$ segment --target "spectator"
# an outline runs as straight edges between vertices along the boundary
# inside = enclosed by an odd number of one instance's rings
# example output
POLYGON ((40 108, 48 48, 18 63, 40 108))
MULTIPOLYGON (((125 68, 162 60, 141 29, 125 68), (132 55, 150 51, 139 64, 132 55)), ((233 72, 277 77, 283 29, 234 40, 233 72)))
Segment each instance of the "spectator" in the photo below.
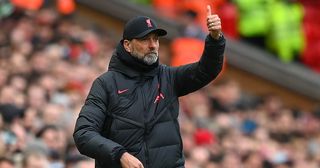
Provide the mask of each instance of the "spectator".
POLYGON ((90 159, 86 160, 80 161, 72 168, 94 168, 95 167, 94 164, 94 160, 88 160, 90 159))
POLYGON ((0 158, 0 168, 14 168, 15 166, 13 161, 7 158, 1 157, 0 158))
POLYGON ((34 109, 38 111, 41 111, 48 102, 46 95, 47 97, 45 90, 41 86, 37 85, 32 85, 31 87, 30 85, 27 91, 28 100, 27 104, 29 107, 34 109))
POLYGON ((41 152, 43 151, 39 151, 33 150, 35 151, 29 151, 25 153, 23 161, 23 168, 50 168, 50 163, 46 153, 41 152))
POLYGON ((60 127, 53 125, 45 125, 39 132, 37 135, 37 137, 43 140, 44 144, 48 147, 49 151, 49 156, 52 157, 59 159, 63 159, 66 153, 66 152, 67 142, 65 133, 60 127))
POLYGON ((203 30, 201 26, 196 22, 197 14, 195 11, 189 10, 185 10, 187 11, 182 12, 179 21, 180 19, 181 25, 181 35, 184 37, 190 37, 199 39, 204 41, 206 36, 206 34, 203 30))

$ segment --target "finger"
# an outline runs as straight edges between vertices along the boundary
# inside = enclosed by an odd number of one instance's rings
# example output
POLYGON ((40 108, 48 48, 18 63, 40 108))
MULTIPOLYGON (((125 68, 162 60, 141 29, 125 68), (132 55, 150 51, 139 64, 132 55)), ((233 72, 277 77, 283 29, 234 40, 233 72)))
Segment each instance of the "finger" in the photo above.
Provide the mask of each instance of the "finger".
POLYGON ((221 21, 219 17, 218 16, 210 15, 212 16, 208 16, 207 19, 207 23, 218 22, 216 21, 221 21), (214 16, 214 17, 213 18, 213 16, 214 16))
POLYGON ((209 21, 213 21, 219 19, 220 19, 218 15, 214 14, 213 14, 209 16, 207 16, 207 20, 209 21))
POLYGON ((207 5, 207 16, 210 16, 211 14, 211 6, 209 5, 207 5))
POLYGON ((208 28, 209 31, 221 30, 222 26, 221 28, 221 25, 217 25, 219 26, 213 26, 208 28))
POLYGON ((208 26, 214 26, 221 25, 221 22, 219 21, 214 22, 208 23, 208 26))
POLYGON ((209 21, 208 20, 207 25, 214 24, 221 23, 221 20, 219 19, 215 19, 217 20, 209 21))
POLYGON ((216 29, 222 26, 220 25, 222 24, 212 24, 207 27, 210 29, 216 29))

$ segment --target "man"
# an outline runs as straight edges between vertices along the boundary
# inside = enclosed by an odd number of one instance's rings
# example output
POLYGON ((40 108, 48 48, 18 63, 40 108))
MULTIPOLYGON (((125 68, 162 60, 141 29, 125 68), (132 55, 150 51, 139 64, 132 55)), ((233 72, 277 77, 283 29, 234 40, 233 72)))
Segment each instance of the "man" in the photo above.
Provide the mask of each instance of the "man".
POLYGON ((25 168, 50 168, 50 162, 48 158, 47 153, 44 152, 46 151, 42 151, 38 149, 32 149, 24 154, 24 157, 22 163, 22 167, 25 168))
POLYGON ((14 163, 15 165, 14 161, 13 161, 10 159, 4 157, 0 157, 0 168, 14 168, 15 167, 14 163))
POLYGON ((208 5, 207 10, 208 14, 207 19, 209 34, 206 39, 204 52, 199 62, 174 68, 159 64, 158 56, 159 44, 159 37, 168 34, 165 30, 157 28, 156 24, 152 19, 142 16, 131 19, 124 27, 123 38, 117 47, 111 59, 108 72, 104 73, 94 81, 89 94, 77 120, 74 133, 74 140, 80 152, 96 160, 96 168, 115 168, 119 167, 128 168, 163 168, 184 167, 184 159, 182 151, 182 142, 179 127, 178 118, 179 106, 178 97, 200 89, 214 79, 222 69, 225 40, 221 33, 221 25, 219 17, 211 14, 211 9, 208 5))

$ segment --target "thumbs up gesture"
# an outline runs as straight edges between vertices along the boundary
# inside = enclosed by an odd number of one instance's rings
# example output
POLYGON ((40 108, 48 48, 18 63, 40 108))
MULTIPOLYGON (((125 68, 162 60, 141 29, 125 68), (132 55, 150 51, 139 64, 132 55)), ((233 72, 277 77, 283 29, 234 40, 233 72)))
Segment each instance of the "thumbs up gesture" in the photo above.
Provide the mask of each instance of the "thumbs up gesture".
POLYGON ((207 26, 210 33, 211 37, 215 39, 219 39, 220 35, 221 35, 221 21, 218 15, 214 14, 211 13, 211 6, 209 5, 207 5, 207 26))

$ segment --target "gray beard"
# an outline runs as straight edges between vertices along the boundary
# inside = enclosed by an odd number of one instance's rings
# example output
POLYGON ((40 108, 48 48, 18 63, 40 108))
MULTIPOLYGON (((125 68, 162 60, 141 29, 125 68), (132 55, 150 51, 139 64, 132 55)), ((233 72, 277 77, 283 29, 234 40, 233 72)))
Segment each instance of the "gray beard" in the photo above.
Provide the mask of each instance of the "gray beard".
POLYGON ((143 58, 143 62, 147 64, 147 65, 151 65, 155 63, 157 61, 158 57, 159 56, 155 53, 151 53, 147 55, 143 58))
POLYGON ((135 54, 133 54, 131 55, 137 58, 143 62, 148 65, 152 65, 153 64, 157 61, 158 57, 159 56, 155 53, 151 53, 142 58, 139 57, 135 54))

